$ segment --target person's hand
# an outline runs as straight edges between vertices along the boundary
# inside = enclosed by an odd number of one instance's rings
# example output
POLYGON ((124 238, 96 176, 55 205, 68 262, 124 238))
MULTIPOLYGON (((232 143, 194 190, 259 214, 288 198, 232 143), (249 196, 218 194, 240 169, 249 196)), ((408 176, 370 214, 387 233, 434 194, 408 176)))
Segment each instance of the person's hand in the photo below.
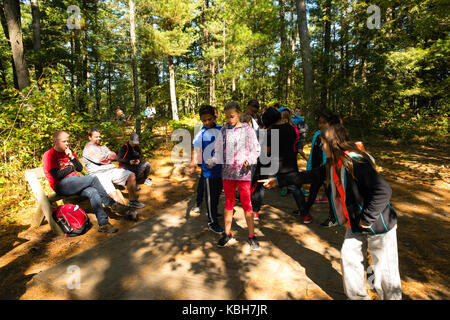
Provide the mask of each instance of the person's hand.
POLYGON ((65 153, 71 160, 75 157, 74 156, 71 150, 69 149, 71 148, 67 148, 65 149, 65 153))
POLYGON ((216 165, 214 162, 215 161, 210 160, 209 159, 207 163, 208 165, 208 166, 210 169, 216 165))
POLYGON ((263 187, 268 188, 266 189, 271 189, 277 186, 278 185, 276 179, 277 178, 269 178, 267 179, 263 179, 256 181, 259 183, 263 183, 263 187))
POLYGON ((134 164, 137 165, 141 162, 140 161, 139 159, 136 159, 134 164))

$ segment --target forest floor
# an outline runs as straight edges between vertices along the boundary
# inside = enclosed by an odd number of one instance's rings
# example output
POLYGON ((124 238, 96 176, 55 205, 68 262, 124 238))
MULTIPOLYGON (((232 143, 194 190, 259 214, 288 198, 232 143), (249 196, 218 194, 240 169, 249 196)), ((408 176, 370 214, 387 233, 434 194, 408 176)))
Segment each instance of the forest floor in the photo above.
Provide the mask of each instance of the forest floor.
MULTIPOLYGON (((369 141, 364 143, 369 152, 375 157, 379 171, 394 190, 391 201, 398 214, 398 247, 400 272, 404 299, 450 299, 450 207, 450 173, 448 147, 440 147, 398 144, 394 141, 369 141)), ((0 299, 42 299, 39 293, 30 294, 27 286, 35 275, 116 235, 97 232, 95 215, 90 214, 94 227, 82 237, 69 238, 55 236, 47 223, 35 229, 29 229, 31 214, 36 210, 32 207, 25 207, 22 212, 20 221, 12 224, 0 219, 0 299)), ((151 159, 153 186, 141 186, 140 200, 148 205, 139 211, 141 221, 150 219, 165 209, 194 195, 198 174, 190 177, 173 174, 174 167, 170 160, 170 151, 162 144, 155 157, 151 159)), ((306 243, 315 238, 318 230, 330 240, 335 232, 336 238, 332 239, 335 249, 339 250, 343 239, 342 229, 337 233, 335 228, 321 230, 319 216, 326 217, 327 205, 316 205, 313 212, 313 224, 304 226, 301 243, 306 243), (321 214, 314 218, 319 210, 321 214)), ((329 241, 313 241, 315 248, 302 249, 306 255, 328 252, 329 241)), ((294 206, 293 199, 273 192, 266 200, 275 201, 269 205, 291 201, 290 208, 294 206)), ((111 223, 119 228, 120 234, 136 224, 128 221, 110 219, 111 223)), ((305 161, 299 160, 300 169, 305 169, 305 161)), ((296 262, 308 261, 308 255, 296 262)), ((266 212, 272 207, 267 205, 263 207, 266 212)), ((376 300, 376 294, 372 293, 372 297, 376 300)), ((305 147, 305 153, 310 148, 305 147)), ((293 223, 301 222, 289 220, 293 223)), ((338 263, 336 269, 340 271, 338 263)), ((285 204, 283 209, 288 210, 285 204)))

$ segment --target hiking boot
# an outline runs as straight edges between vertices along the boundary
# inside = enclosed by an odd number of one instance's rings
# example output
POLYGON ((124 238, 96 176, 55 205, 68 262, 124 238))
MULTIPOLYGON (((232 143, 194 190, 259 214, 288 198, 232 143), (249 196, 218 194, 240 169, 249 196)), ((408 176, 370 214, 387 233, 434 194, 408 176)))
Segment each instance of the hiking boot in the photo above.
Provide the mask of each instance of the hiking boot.
POLYGON ((218 247, 224 247, 233 243, 235 240, 232 236, 232 234, 228 235, 227 236, 224 232, 223 235, 219 240, 217 244, 218 247))
POLYGON ((126 215, 130 209, 130 207, 126 205, 120 204, 122 203, 115 202, 114 204, 109 207, 113 210, 112 211, 121 215, 126 215))
POLYGON ((115 233, 119 230, 113 226, 109 223, 106 224, 101 226, 100 226, 98 230, 99 232, 110 233, 115 233))
POLYGON ((220 234, 222 234, 224 231, 222 227, 217 223, 208 223, 208 228, 215 233, 220 234))
POLYGON ((128 217, 128 220, 136 222, 138 221, 138 216, 137 212, 131 211, 129 211, 128 214, 127 219, 128 217))
POLYGON ((260 246, 258 240, 257 242, 256 236, 252 236, 254 237, 249 238, 248 241, 249 244, 251 249, 255 251, 260 250, 260 246))
POLYGON ((259 221, 259 214, 257 212, 253 212, 253 220, 255 221, 259 221))
POLYGON ((136 200, 131 200, 128 205, 131 207, 138 208, 138 209, 141 208, 145 207, 145 204, 142 203, 136 200))
POLYGON ((312 216, 309 214, 302 216, 302 220, 304 224, 308 224, 312 222, 312 216))
POLYGON ((329 217, 324 221, 324 222, 320 224, 322 227, 327 228, 333 227, 338 225, 338 223, 333 219, 329 217))

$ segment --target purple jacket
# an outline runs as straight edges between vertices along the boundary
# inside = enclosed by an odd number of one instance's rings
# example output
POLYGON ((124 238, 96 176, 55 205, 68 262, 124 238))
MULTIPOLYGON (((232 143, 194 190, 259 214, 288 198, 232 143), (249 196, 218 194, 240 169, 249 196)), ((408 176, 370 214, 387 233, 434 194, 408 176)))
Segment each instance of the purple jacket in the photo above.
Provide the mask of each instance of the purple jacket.
POLYGON ((228 180, 251 181, 251 171, 250 166, 245 168, 244 163, 246 161, 251 165, 256 163, 261 151, 261 148, 253 128, 246 123, 242 123, 240 126, 234 127, 228 124, 223 126, 216 140, 215 147, 215 155, 211 160, 217 164, 223 164, 222 169, 222 179, 228 180))

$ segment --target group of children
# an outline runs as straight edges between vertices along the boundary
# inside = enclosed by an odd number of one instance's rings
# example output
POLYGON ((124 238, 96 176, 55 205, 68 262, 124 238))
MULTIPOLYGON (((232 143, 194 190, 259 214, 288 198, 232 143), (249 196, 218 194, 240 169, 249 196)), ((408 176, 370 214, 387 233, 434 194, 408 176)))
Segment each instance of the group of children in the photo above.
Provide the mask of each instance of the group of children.
POLYGON ((373 256, 373 268, 375 275, 375 288, 382 299, 401 299, 401 285, 398 267, 396 232, 397 215, 389 202, 391 194, 390 186, 376 172, 373 159, 361 145, 351 142, 339 116, 323 111, 318 118, 318 131, 314 134, 309 159, 303 152, 305 128, 303 119, 286 108, 267 108, 258 120, 259 126, 255 127, 255 114, 249 106, 254 109, 256 103, 252 100, 243 115, 238 102, 229 102, 224 108, 226 123, 223 127, 217 124, 217 109, 205 104, 198 110, 203 126, 193 139, 192 173, 199 163, 202 169, 195 212, 200 212, 202 185, 206 195, 206 206, 208 218, 208 227, 214 232, 222 235, 216 245, 223 247, 235 241, 232 236, 231 229, 237 188, 240 203, 244 211, 249 234, 248 242, 252 250, 259 250, 260 246, 255 236, 254 221, 259 219, 258 212, 261 207, 265 189, 276 186, 287 187, 292 194, 298 208, 294 213, 299 215, 304 223, 310 223, 312 219, 309 212, 322 185, 329 203, 329 216, 322 226, 347 225, 347 231, 341 254, 345 294, 352 299, 368 299, 364 281, 364 251, 369 247, 373 256), (224 229, 219 222, 218 203, 223 188, 225 196, 224 229), (299 172, 297 162, 297 154, 307 161, 307 170, 299 172), (260 145, 258 139, 261 129, 266 129, 267 143, 260 145), (262 151, 271 158, 271 163, 262 163, 259 158, 262 151), (303 184, 310 184, 308 201, 301 190, 303 184), (271 166, 274 161, 278 170, 266 175, 264 169, 271 166), (278 145, 272 145, 271 135, 275 135, 274 143, 278 145))
MULTIPOLYGON (((254 232, 254 221, 259 221, 259 211, 262 205, 265 189, 259 180, 280 174, 294 172, 298 172, 297 157, 298 153, 307 162, 309 169, 315 168, 325 163, 326 158, 317 138, 321 129, 338 122, 339 118, 335 115, 324 113, 320 115, 318 120, 319 130, 314 136, 310 157, 308 159, 303 150, 307 126, 304 119, 299 115, 298 108, 294 114, 287 107, 267 108, 258 118, 257 113, 259 106, 256 100, 250 100, 244 113, 237 102, 230 102, 224 108, 226 123, 223 127, 217 124, 218 110, 210 105, 202 105, 199 110, 200 119, 204 125, 195 136, 193 140, 193 150, 191 168, 192 174, 200 165, 201 173, 197 188, 196 206, 192 209, 191 214, 199 214, 203 199, 205 195, 209 229, 223 237, 218 241, 218 246, 225 246, 232 240, 230 227, 235 199, 238 198, 244 211, 249 231, 249 244, 253 250, 259 250, 259 245, 254 232), (278 170, 271 175, 263 174, 264 168, 270 167, 271 163, 262 163, 259 158, 262 150, 269 158, 271 154, 271 134, 274 130, 278 131, 277 151, 271 159, 277 163, 278 170), (219 222, 218 203, 223 188, 225 194, 224 229, 219 222), (266 129, 266 144, 262 145, 258 141, 260 129, 266 129)), ((292 195, 298 207, 292 213, 300 216, 304 224, 313 221, 309 211, 314 203, 318 192, 323 182, 315 182, 311 186, 307 202, 301 185, 290 185, 286 188, 292 195)), ((330 216, 322 225, 327 227, 337 225, 330 209, 330 216)))

